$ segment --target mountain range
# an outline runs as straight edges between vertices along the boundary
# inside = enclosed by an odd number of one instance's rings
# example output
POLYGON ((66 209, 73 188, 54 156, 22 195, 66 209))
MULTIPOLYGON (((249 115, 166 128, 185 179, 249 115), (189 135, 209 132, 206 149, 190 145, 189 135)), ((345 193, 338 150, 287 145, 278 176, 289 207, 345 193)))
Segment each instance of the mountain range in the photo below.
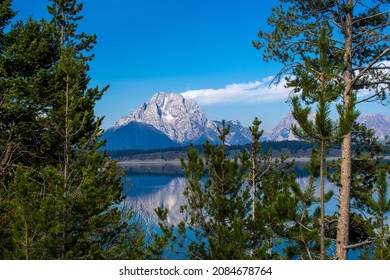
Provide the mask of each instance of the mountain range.
MULTIPOLYGON (((208 140, 212 143, 220 143, 218 129, 223 124, 219 121, 213 121, 208 119, 193 99, 185 99, 182 95, 174 93, 165 93, 161 92, 154 95, 151 100, 140 105, 133 113, 124 116, 116 122, 114 126, 108 129, 102 137, 107 140, 106 149, 111 150, 138 149, 158 149, 188 145, 189 143, 200 144, 208 140)), ((277 141, 290 140, 298 140, 292 133, 290 127, 296 122, 291 113, 290 113, 282 120, 269 132, 265 132, 261 140, 277 141)), ((226 141, 228 145, 243 145, 251 142, 251 133, 249 129, 245 127, 237 120, 226 121, 226 125, 230 125, 230 132, 227 137, 226 141)), ((370 128, 374 128, 378 137, 383 140, 386 135, 390 135, 390 118, 380 115, 363 115, 357 121, 364 123, 370 128)))

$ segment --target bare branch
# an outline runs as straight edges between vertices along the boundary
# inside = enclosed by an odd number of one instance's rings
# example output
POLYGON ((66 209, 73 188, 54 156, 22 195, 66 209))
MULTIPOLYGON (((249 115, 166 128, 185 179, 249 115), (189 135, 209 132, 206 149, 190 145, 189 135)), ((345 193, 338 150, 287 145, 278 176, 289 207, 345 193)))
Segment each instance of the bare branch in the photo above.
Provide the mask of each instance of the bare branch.
POLYGON ((371 244, 375 242, 375 240, 366 240, 366 241, 359 243, 350 245, 342 246, 346 249, 352 249, 364 246, 365 245, 371 244))
POLYGON ((388 14, 390 13, 390 11, 387 11, 373 15, 367 16, 368 17, 359 18, 353 21, 352 24, 354 24, 360 21, 369 19, 379 16, 383 15, 388 14))
POLYGON ((355 102, 355 104, 359 104, 365 102, 371 102, 375 101, 371 99, 375 99, 380 93, 376 93, 368 97, 361 100, 355 102))
POLYGON ((370 70, 373 65, 374 67, 374 64, 381 60, 386 54, 390 52, 390 47, 385 50, 379 55, 375 58, 361 71, 352 79, 350 86, 350 88, 348 88, 348 92, 350 91, 357 81, 359 79, 369 70, 370 70))
MULTIPOLYGON (((385 66, 381 67, 371 67, 370 70, 375 70, 379 71, 386 70, 390 70, 390 65, 388 66, 387 67, 384 63, 383 65, 385 66)), ((354 71, 361 71, 366 67, 357 67, 352 70, 354 71)))
POLYGON ((314 230, 307 227, 298 221, 297 222, 298 224, 306 230, 312 232, 310 231, 314 230))

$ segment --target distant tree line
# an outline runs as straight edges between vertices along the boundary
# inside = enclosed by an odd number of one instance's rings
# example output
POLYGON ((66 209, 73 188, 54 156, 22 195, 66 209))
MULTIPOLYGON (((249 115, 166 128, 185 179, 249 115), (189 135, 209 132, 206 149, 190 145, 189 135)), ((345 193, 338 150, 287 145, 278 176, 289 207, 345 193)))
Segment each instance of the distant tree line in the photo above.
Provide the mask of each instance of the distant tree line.
MULTIPOLYGON (((262 142, 261 148, 264 153, 271 149, 275 151, 279 151, 289 152, 291 156, 297 155, 299 151, 303 151, 304 154, 310 156, 311 149, 313 148, 313 143, 309 142, 302 141, 296 140, 285 140, 283 141, 266 141, 262 142)), ((160 149, 140 150, 108 150, 107 153, 110 156, 116 159, 122 159, 129 158, 136 155, 142 155, 158 153, 176 152, 179 154, 185 153, 189 146, 182 146, 180 147, 176 147, 160 149)), ((250 143, 245 145, 227 145, 225 150, 229 152, 241 150, 245 148, 251 150, 250 143)), ((203 145, 194 145, 193 148, 198 150, 199 153, 203 153, 203 145)), ((341 147, 335 147, 336 149, 341 147)))

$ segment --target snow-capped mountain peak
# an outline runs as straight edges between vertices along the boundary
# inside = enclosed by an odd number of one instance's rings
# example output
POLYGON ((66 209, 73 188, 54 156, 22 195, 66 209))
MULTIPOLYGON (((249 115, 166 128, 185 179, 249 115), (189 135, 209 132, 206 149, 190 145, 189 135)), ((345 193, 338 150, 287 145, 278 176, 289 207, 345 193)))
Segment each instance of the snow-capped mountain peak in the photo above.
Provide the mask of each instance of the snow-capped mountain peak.
MULTIPOLYGON (((170 147, 192 143, 199 144, 207 140, 213 143, 220 143, 217 128, 222 126, 220 121, 209 121, 194 99, 185 99, 182 95, 174 93, 165 93, 161 92, 154 95, 149 102, 143 103, 132 113, 121 118, 115 125, 106 132, 107 146, 113 149, 149 149, 165 147, 170 147)), ((288 140, 298 140, 293 134, 291 130, 291 126, 298 123, 290 113, 274 127, 270 133, 265 132, 261 140, 279 141, 288 140)), ((367 114, 359 117, 358 122, 366 124, 368 128, 374 129, 378 138, 383 141, 386 135, 390 135, 390 117, 376 114, 367 114)), ((251 143, 251 132, 237 120, 226 121, 226 125, 230 125, 230 132, 226 138, 228 145, 243 144, 251 143)), ((312 122, 316 116, 313 112, 309 117, 312 122)))
POLYGON ((210 130, 213 130, 214 126, 212 122, 208 120, 195 101, 191 99, 185 99, 182 95, 175 93, 169 93, 159 92, 152 97, 148 103, 144 103, 135 110, 132 114, 122 117, 115 125, 116 128, 123 126, 131 122, 137 122, 151 125, 168 136, 172 140, 180 144, 182 144, 199 139, 203 137, 211 137, 212 139, 216 137, 210 130))

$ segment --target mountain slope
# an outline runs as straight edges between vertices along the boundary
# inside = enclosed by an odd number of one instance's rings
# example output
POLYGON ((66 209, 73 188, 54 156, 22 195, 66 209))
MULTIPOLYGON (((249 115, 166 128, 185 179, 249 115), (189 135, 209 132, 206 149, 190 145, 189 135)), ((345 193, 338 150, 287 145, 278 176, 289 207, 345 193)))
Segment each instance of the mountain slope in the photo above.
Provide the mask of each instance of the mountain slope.
MULTIPOLYGON (((154 95, 149 102, 142 104, 132 113, 123 117, 111 128, 105 133, 104 138, 108 140, 107 149, 154 149, 186 145, 190 143, 201 144, 207 140, 213 143, 220 143, 217 128, 221 126, 221 122, 208 120, 203 111, 200 109, 195 101, 190 99, 185 99, 182 95, 174 93, 163 93, 161 92, 154 95)), ((279 141, 288 140, 298 140, 293 134, 291 130, 291 124, 298 124, 290 112, 289 114, 274 127, 270 133, 265 133, 261 140, 279 141)), ((378 137, 383 140, 386 135, 390 135, 390 118, 380 115, 364 115, 359 117, 358 121, 366 124, 368 128, 374 129, 378 137)), ((227 145, 243 145, 251 142, 251 134, 248 128, 242 126, 240 122, 235 120, 226 122, 230 127, 230 132, 227 138, 227 145)), ((309 119, 314 120, 314 114, 311 114, 309 119)))
MULTIPOLYGON (((376 114, 367 114, 359 116, 357 122, 366 124, 368 128, 375 130, 375 134, 380 140, 384 140, 386 135, 390 135, 390 118, 382 115, 376 114)), ((298 124, 290 112, 289 114, 274 127, 270 133, 267 140, 275 141, 292 140, 298 140, 293 134, 291 130, 291 125, 298 124)), ((310 115, 310 120, 314 120, 314 114, 310 115)))
POLYGON ((110 150, 142 149, 151 149, 151 147, 157 149, 162 148, 175 147, 179 145, 170 139, 163 133, 159 131, 152 126, 147 124, 143 124, 135 122, 131 122, 127 124, 120 127, 108 129, 104 134, 103 138, 107 140, 105 149, 110 150))
POLYGON ((291 127, 294 123, 296 126, 297 122, 293 116, 290 111, 287 116, 280 121, 272 130, 269 134, 267 140, 274 141, 294 140, 298 140, 297 139, 293 134, 291 130, 291 127))
POLYGON ((359 116, 359 117, 357 121, 360 123, 364 123, 369 128, 374 130, 375 132, 375 136, 377 136, 380 140, 384 140, 386 136, 390 136, 390 117, 388 117, 378 114, 366 114, 359 116))
MULTIPOLYGON (((246 144, 251 142, 251 133, 249 129, 243 126, 240 122, 236 120, 231 120, 233 121, 226 121, 225 124, 226 126, 230 126, 230 131, 226 138, 228 144, 231 145, 241 145, 246 144)), ((222 122, 220 121, 213 121, 217 127, 221 128, 222 126, 222 122)), ((216 134, 218 134, 216 129, 216 134)))
POLYGON ((200 109, 194 100, 186 99, 180 94, 172 93, 156 93, 148 103, 144 103, 133 113, 123 117, 115 124, 115 129, 131 122, 135 122, 150 125, 167 135, 171 140, 180 144, 186 144, 190 142, 196 142, 200 139, 205 138, 215 141, 217 140, 217 135, 215 135, 215 124, 207 119, 205 115, 200 109))

